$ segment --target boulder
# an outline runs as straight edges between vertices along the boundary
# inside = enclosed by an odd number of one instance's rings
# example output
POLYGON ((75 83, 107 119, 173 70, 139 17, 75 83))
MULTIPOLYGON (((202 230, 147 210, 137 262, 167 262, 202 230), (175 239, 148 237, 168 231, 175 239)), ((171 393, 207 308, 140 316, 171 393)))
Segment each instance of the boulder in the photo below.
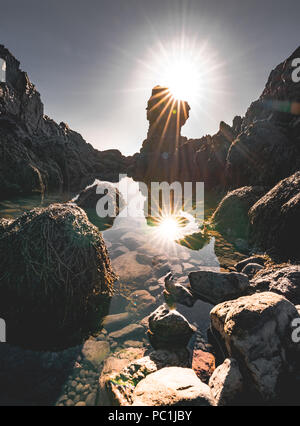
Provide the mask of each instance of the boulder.
POLYGON ((268 250, 281 259, 285 260, 294 259, 300 259, 299 241, 300 229, 299 219, 300 213, 300 172, 296 172, 295 174, 281 181, 258 201, 252 207, 249 212, 249 216, 251 225, 251 238, 252 244, 264 250, 268 250))
POLYGON ((131 312, 137 312, 146 314, 152 312, 150 311, 154 308, 156 301, 156 300, 148 291, 144 290, 138 290, 132 293, 131 293, 129 297, 130 303, 127 307, 127 310, 131 312))
POLYGON ((131 319, 131 315, 127 312, 123 312, 123 313, 114 314, 106 316, 103 321, 102 324, 105 329, 110 332, 111 331, 115 330, 128 323, 131 319))
POLYGON ((263 187, 257 186, 246 186, 234 190, 230 192, 222 199, 214 213, 211 220, 214 227, 222 233, 231 238, 248 238, 249 226, 248 210, 264 195, 266 191, 263 187))
POLYGON ((110 346, 108 342, 106 341, 95 341, 91 339, 88 339, 84 344, 82 350, 82 354, 85 360, 89 362, 93 365, 94 368, 98 369, 105 358, 109 355, 110 351, 110 346))
POLYGON ((70 204, 53 204, 46 208, 37 208, 25 213, 6 227, 0 238, 0 317, 5 318, 9 327, 10 343, 56 346, 78 343, 82 337, 80 331, 85 335, 98 327, 101 319, 107 312, 109 298, 112 293, 114 281, 116 277, 112 270, 104 241, 98 229, 89 222, 85 213, 81 208, 70 204))
POLYGON ((110 338, 122 341, 123 340, 127 340, 131 338, 136 338, 140 337, 144 335, 144 327, 138 324, 131 324, 119 330, 113 332, 109 334, 110 338))
POLYGON ((192 294, 196 297, 204 301, 214 304, 216 304, 239 297, 246 294, 250 284, 247 275, 235 272, 218 272, 201 270, 199 271, 190 273, 189 278, 191 286, 192 294))
POLYGON ((192 369, 193 369, 200 380, 205 383, 208 383, 209 379, 213 373, 215 369, 215 364, 216 362, 215 357, 212 353, 199 349, 197 349, 193 351, 192 363, 192 369))
POLYGON ((292 341, 292 321, 299 316, 295 306, 283 297, 271 292, 266 292, 243 297, 217 305, 211 310, 211 327, 213 334, 223 346, 225 352, 230 357, 234 357, 238 363, 241 372, 247 384, 249 391, 258 397, 260 401, 269 402, 275 401, 279 398, 280 394, 285 392, 285 388, 281 386, 286 376, 297 368, 299 346, 292 341))
POLYGON ((210 392, 210 388, 205 384, 199 380, 195 373, 192 369, 176 367, 166 367, 154 373, 150 374, 144 379, 139 382, 134 391, 133 396, 133 406, 213 406, 214 402, 210 392))
POLYGON ((107 202, 111 203, 116 216, 124 206, 124 200, 117 187, 109 182, 104 182, 96 180, 93 185, 89 186, 80 192, 77 197, 74 201, 79 207, 86 208, 96 209, 97 204, 100 199, 106 195, 107 202))
POLYGON ((137 283, 144 282, 148 278, 152 271, 152 267, 149 265, 142 264, 138 262, 136 257, 138 253, 135 251, 131 251, 117 257, 113 261, 114 268, 116 272, 120 277, 123 282, 127 282, 131 284, 133 282, 137 283))
POLYGON ((151 345, 156 349, 180 349, 186 347, 195 330, 193 326, 189 324, 185 317, 174 309, 170 309, 165 305, 160 305, 149 317, 149 326, 148 335, 151 345))
POLYGON ((119 403, 117 403, 119 394, 116 388, 119 386, 110 379, 116 376, 131 362, 136 359, 143 357, 144 353, 144 349, 136 348, 127 348, 122 350, 107 358, 104 363, 99 380, 99 386, 98 405, 103 406, 118 405, 122 405, 119 403))
POLYGON ((240 399, 241 395, 243 391, 243 380, 238 364, 236 360, 232 358, 227 358, 222 364, 218 366, 211 377, 209 381, 209 386, 213 397, 217 406, 228 406, 237 404, 240 399))
POLYGON ((262 271, 258 274, 250 281, 251 285, 251 291, 256 292, 261 292, 270 291, 279 294, 283 296, 295 305, 300 304, 300 265, 286 265, 288 266, 277 268, 269 268, 262 271))
POLYGON ((149 355, 138 358, 135 356, 120 369, 121 363, 113 359, 104 365, 105 373, 101 375, 100 382, 100 387, 103 393, 108 399, 111 405, 117 405, 124 406, 132 404, 132 396, 136 385, 148 375, 155 372, 164 367, 173 365, 180 366, 186 366, 188 362, 188 353, 183 351, 175 353, 161 350, 150 352, 149 355), (108 369, 109 365, 115 366, 115 368, 108 369))

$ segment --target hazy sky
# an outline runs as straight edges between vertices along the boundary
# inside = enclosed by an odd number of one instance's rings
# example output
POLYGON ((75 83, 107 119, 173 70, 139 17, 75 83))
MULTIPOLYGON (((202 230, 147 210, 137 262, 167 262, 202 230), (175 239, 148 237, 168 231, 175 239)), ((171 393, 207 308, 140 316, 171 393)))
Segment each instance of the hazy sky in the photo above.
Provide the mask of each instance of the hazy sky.
MULTIPOLYGON (((22 69, 26 71, 40 92, 45 106, 45 113, 57 121, 65 121, 98 149, 118 148, 125 154, 131 154, 139 150, 148 128, 145 107, 153 86, 161 83, 160 77, 167 64, 162 51, 169 52, 172 45, 172 56, 183 39, 185 51, 193 58, 201 51, 202 59, 196 63, 204 72, 198 98, 190 101, 191 109, 190 118, 182 130, 182 134, 192 138, 215 132, 221 119, 230 123, 235 115, 243 115, 251 102, 257 98, 262 91, 270 71, 299 46, 300 0, 182 0, 0 0, 0 40, 21 62, 22 69)), ((168 64, 172 74, 172 65, 168 64)))

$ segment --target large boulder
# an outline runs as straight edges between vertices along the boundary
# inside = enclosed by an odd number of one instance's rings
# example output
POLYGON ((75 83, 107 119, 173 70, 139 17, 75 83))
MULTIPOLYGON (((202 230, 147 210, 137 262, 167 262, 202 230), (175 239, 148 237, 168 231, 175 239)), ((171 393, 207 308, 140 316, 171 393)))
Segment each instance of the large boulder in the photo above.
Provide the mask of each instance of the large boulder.
POLYGON ((133 348, 128 348, 130 349, 119 352, 105 361, 102 373, 99 381, 100 387, 100 401, 101 405, 109 405, 126 406, 132 404, 134 390, 138 383, 148 375, 153 373, 164 367, 171 366, 187 366, 188 360, 187 353, 183 351, 178 353, 160 350, 154 351, 149 354, 139 358, 135 356, 136 352, 133 352, 133 348), (126 358, 129 362, 125 362, 124 355, 126 358))
POLYGON ((6 319, 9 343, 37 344, 41 346, 60 345, 67 345, 84 333, 97 325, 107 309, 107 303, 112 292, 115 275, 112 270, 104 241, 100 232, 88 220, 83 210, 71 204, 53 204, 46 208, 37 208, 25 213, 21 217, 10 223, 0 235, 0 317, 6 319))
POLYGON ((281 181, 272 189, 253 205, 249 212, 249 216, 251 225, 251 239, 253 244, 265 250, 272 251, 272 254, 284 259, 300 259, 299 241, 300 229, 299 216, 300 218, 300 172, 296 172, 295 174, 281 181))
POLYGON ((241 395, 243 391, 243 380, 238 364, 236 360, 232 358, 227 358, 222 364, 218 366, 211 377, 209 381, 209 385, 213 397, 217 406, 223 406, 234 405, 238 403, 241 399, 241 395))
POLYGON ((211 220, 215 228, 222 233, 231 238, 248 238, 249 224, 248 211, 258 200, 266 192, 263 187, 252 186, 248 186, 239 188, 230 192, 222 199, 214 213, 211 220))
POLYGON ((251 285, 251 291, 256 292, 261 292, 270 291, 274 292, 283 296, 290 301, 295 305, 300 305, 300 265, 287 265, 279 268, 269 268, 260 272, 250 281, 251 285))
POLYGON ((239 297, 246 294, 250 285, 248 278, 245 274, 234 272, 220 272, 202 270, 190 273, 189 277, 192 293, 195 297, 212 304, 216 304, 239 297))
POLYGON ((192 369, 176 367, 167 367, 149 375, 137 384, 133 394, 133 406, 213 406, 214 402, 210 392, 210 388, 200 380, 192 369))
POLYGON ((211 310, 211 327, 213 334, 223 346, 225 353, 237 360, 241 373, 248 385, 248 390, 261 401, 274 402, 285 390, 283 384, 289 374, 293 373, 297 368, 299 352, 299 346, 292 341, 292 322, 295 318, 299 319, 299 315, 295 306, 283 297, 271 292, 267 292, 243 297, 217 305, 211 310))
POLYGON ((117 216, 124 206, 125 202, 123 197, 116 186, 109 182, 104 182, 97 180, 93 185, 89 186, 80 192, 74 201, 80 207, 87 209, 92 209, 96 212, 97 204, 101 198, 105 197, 105 202, 111 206, 105 205, 103 206, 107 211, 110 206, 109 211, 113 213, 113 217, 117 216))
POLYGON ((114 379, 120 375, 121 371, 127 367, 132 362, 143 357, 145 350, 140 348, 136 348, 128 347, 130 348, 123 349, 117 352, 105 359, 99 380, 98 405, 103 406, 120 405, 124 405, 128 404, 127 396, 130 392, 120 392, 121 387, 117 380, 114 379))
POLYGON ((148 335, 151 345, 156 349, 180 349, 186 347, 195 330, 195 329, 186 319, 186 318, 174 309, 170 309, 165 305, 160 305, 149 317, 149 326, 148 335))

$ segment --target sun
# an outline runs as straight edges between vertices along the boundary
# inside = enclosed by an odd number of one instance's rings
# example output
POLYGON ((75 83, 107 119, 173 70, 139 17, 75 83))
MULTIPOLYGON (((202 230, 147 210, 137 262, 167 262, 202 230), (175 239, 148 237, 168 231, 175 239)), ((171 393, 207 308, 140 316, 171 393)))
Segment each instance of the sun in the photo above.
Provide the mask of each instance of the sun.
POLYGON ((163 238, 171 240, 176 240, 180 235, 180 227, 178 222, 175 217, 171 216, 167 216, 163 218, 162 218, 158 226, 158 230, 162 237, 163 238))
POLYGON ((161 80, 163 85, 169 88, 170 92, 174 99, 179 100, 186 100, 190 101, 195 98, 195 94, 199 92, 201 83, 201 75, 199 66, 190 58, 188 56, 184 57, 180 56, 182 57, 176 58, 169 58, 162 72, 161 80))

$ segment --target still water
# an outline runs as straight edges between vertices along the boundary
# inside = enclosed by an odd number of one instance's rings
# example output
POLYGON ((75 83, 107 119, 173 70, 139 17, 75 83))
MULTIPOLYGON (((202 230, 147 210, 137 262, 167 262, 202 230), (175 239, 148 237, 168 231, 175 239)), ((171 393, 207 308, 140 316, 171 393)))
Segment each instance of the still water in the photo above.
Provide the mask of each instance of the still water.
MULTIPOLYGON (((122 194, 122 188, 127 187, 128 202, 135 205, 136 215, 117 216, 111 227, 105 227, 97 219, 95 212, 87 211, 89 218, 95 225, 99 225, 106 243, 113 267, 119 278, 116 284, 116 291, 110 305, 109 315, 121 314, 119 320, 113 325, 104 319, 104 328, 100 328, 98 333, 91 337, 94 341, 106 341, 109 345, 109 355, 131 346, 138 347, 149 347, 145 332, 141 333, 140 327, 137 332, 126 333, 126 327, 131 324, 140 325, 150 312, 164 302, 163 292, 165 275, 171 271, 177 281, 184 285, 188 284, 188 273, 201 269, 220 270, 225 265, 232 265, 243 257, 220 235, 212 231, 206 231, 201 222, 188 213, 180 213, 182 219, 167 217, 154 224, 146 220, 144 209, 144 197, 141 192, 138 183, 127 177, 123 181, 115 184, 122 194)), ((99 367, 87 367, 81 355, 77 355, 76 348, 72 357, 71 366, 59 389, 51 399, 51 403, 62 405, 74 405, 79 402, 84 402, 97 387, 99 367)), ((48 195, 42 199, 38 195, 0 202, 0 217, 14 218, 35 207, 46 206, 54 202, 64 202, 73 199, 70 194, 48 195)), ((176 308, 204 335, 209 325, 209 313, 212 306, 201 301, 197 301, 192 309, 178 303, 176 308)), ((54 356, 63 366, 63 359, 67 356, 64 351, 54 356)), ((205 205, 206 220, 213 206, 205 205)), ((32 396, 33 402, 39 397, 32 396)), ((54 362, 54 366, 59 370, 58 365, 54 362)), ((14 372, 10 372, 12 379, 14 372)))

